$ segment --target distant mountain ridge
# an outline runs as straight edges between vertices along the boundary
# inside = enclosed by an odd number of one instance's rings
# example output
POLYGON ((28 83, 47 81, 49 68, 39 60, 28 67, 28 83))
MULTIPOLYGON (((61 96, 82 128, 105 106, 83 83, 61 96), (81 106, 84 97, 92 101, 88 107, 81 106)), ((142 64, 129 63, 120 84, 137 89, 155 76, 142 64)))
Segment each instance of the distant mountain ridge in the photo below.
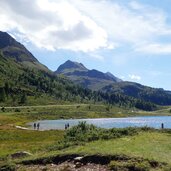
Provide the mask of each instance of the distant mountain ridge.
POLYGON ((22 44, 18 42, 11 36, 8 33, 0 31, 0 50, 3 56, 7 57, 5 58, 10 58, 15 60, 17 62, 31 68, 39 68, 39 69, 48 71, 48 68, 39 62, 22 44))
POLYGON ((169 91, 165 91, 164 89, 160 88, 154 88, 147 86, 142 85, 137 83, 125 81, 119 83, 115 83, 107 86, 102 89, 102 91, 109 93, 117 93, 127 95, 125 96, 130 96, 134 98, 144 100, 142 101, 151 102, 160 105, 170 105, 171 103, 171 92, 169 91))
POLYGON ((83 64, 76 62, 70 61, 66 61, 64 64, 60 65, 56 72, 54 73, 58 74, 62 74, 68 78, 76 83, 81 85, 86 88, 97 91, 97 90, 101 91, 105 93, 114 94, 119 94, 124 96, 128 96, 133 98, 148 102, 151 102, 158 105, 170 105, 171 103, 171 93, 170 91, 166 91, 160 88, 154 88, 146 86, 133 82, 123 81, 112 74, 110 72, 104 73, 94 69, 90 70, 87 69, 83 64))
POLYGON ((57 74, 61 74, 64 75, 70 79, 71 80, 78 84, 80 84, 85 87, 88 88, 95 90, 97 90, 103 88, 103 87, 111 84, 117 82, 121 82, 122 80, 116 77, 112 74, 108 72, 106 73, 104 73, 100 71, 94 69, 90 70, 86 68, 83 64, 76 62, 74 62, 69 60, 64 63, 65 64, 60 65, 58 69, 54 72, 57 74))
POLYGON ((0 32, 0 105, 12 105, 37 103, 45 103, 49 102, 66 101, 81 103, 103 103, 128 107, 133 107, 144 110, 153 110, 157 108, 156 104, 163 105, 171 105, 171 93, 162 89, 151 88, 137 83, 126 82, 121 80, 108 72, 104 73, 94 69, 90 70, 86 68, 83 64, 77 62, 67 61, 59 67, 57 71, 54 73, 38 61, 27 49, 8 34, 4 32, 0 32), (67 76, 67 79, 61 76, 61 75, 67 76), (31 100, 27 103, 27 97, 31 100))

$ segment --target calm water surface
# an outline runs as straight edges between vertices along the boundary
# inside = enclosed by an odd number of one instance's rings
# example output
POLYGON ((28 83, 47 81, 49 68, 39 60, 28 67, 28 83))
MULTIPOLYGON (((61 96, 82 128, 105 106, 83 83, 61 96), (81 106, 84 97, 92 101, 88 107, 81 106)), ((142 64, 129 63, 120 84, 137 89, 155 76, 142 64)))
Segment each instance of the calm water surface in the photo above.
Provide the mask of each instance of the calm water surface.
MULTIPOLYGON (((85 121, 90 124, 93 124, 99 127, 106 128, 112 128, 117 127, 115 128, 134 127, 138 127, 147 126, 155 128, 161 128, 161 123, 164 123, 164 127, 167 128, 171 128, 171 116, 146 116, 142 117, 136 117, 118 118, 109 118, 91 119, 70 119, 52 120, 45 120, 34 122, 36 123, 40 123, 40 130, 60 129, 64 129, 65 128, 65 124, 69 123, 70 127, 71 127, 78 124, 81 121, 85 121)), ((33 129, 33 124, 35 123, 30 123, 28 124, 32 126, 33 129)))

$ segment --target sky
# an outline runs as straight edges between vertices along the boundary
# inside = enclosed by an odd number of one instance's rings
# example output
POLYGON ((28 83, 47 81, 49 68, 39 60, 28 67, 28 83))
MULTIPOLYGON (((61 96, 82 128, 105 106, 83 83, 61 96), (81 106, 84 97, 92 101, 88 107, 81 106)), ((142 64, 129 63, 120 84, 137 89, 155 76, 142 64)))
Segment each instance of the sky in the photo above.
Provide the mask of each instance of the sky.
POLYGON ((82 63, 89 69, 96 69, 105 72, 110 72, 125 81, 131 81, 141 83, 141 84, 157 88, 163 88, 167 90, 171 90, 171 38, 171 0, 84 0, 0 0, 0 30, 8 32, 11 35, 18 41, 25 45, 28 50, 42 63, 54 72, 58 66, 68 60, 76 61, 82 63))

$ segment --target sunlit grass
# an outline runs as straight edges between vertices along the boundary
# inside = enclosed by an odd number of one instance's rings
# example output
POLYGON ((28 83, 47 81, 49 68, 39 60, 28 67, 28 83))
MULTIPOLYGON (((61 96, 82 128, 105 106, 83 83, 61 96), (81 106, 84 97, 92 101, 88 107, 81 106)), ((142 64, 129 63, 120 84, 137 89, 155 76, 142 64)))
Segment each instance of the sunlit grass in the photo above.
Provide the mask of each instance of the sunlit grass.
POLYGON ((160 111, 152 112, 133 111, 132 109, 126 109, 115 106, 110 107, 109 111, 106 109, 107 105, 79 104, 73 105, 59 105, 37 106, 38 107, 32 106, 12 108, 5 108, 5 112, 0 110, 0 158, 1 158, 18 151, 27 151, 33 153, 33 157, 41 157, 42 154, 48 156, 56 154, 78 153, 91 154, 95 154, 99 153, 104 154, 124 154, 132 156, 138 156, 146 158, 154 159, 160 161, 171 163, 171 134, 167 133, 155 132, 144 132, 132 137, 130 136, 122 138, 117 139, 105 140, 100 140, 88 143, 84 146, 75 146, 71 147, 58 151, 48 151, 47 147, 53 145, 58 141, 63 139, 64 131, 39 131, 23 130, 19 130, 14 127, 17 125, 26 126, 26 123, 37 120, 48 119, 57 119, 80 118, 86 118, 125 117, 129 116, 162 115, 168 115, 171 113, 169 111, 170 107, 166 107, 160 111))
POLYGON ((12 130, 0 130, 0 157, 7 156, 5 155, 11 154, 18 151, 27 151, 33 153, 33 154, 39 151, 44 151, 46 148, 46 146, 54 143, 62 139, 63 139, 63 131, 56 131, 58 130, 50 131, 39 131, 21 130, 14 129, 12 130))
POLYGON ((88 143, 84 146, 80 146, 73 148, 68 149, 67 151, 65 150, 66 153, 74 153, 95 154, 125 154, 131 156, 136 156, 145 158, 149 159, 153 159, 158 161, 171 163, 171 134, 167 133, 151 132, 143 132, 139 134, 134 136, 130 136, 122 138, 109 140, 101 140, 89 143, 88 143))

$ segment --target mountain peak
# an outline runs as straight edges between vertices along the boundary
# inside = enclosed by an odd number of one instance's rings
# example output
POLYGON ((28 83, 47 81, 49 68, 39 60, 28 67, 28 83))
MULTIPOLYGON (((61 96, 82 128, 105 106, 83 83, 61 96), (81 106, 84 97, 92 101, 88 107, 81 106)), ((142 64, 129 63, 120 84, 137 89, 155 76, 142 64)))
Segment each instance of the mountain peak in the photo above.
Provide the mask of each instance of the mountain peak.
POLYGON ((15 60, 15 62, 25 65, 26 67, 37 68, 43 70, 48 70, 47 67, 46 67, 40 63, 39 62, 25 47, 25 46, 20 43, 14 39, 11 35, 6 32, 4 32, 0 31, 0 53, 6 58, 10 58, 15 60))
POLYGON ((60 65, 56 72, 54 73, 58 74, 62 74, 69 78, 71 80, 75 82, 76 83, 80 84, 85 87, 94 90, 100 89, 105 86, 116 82, 120 82, 123 80, 121 80, 113 75, 114 74, 108 73, 104 73, 95 69, 90 70, 85 67, 82 63, 74 62, 70 60, 69 60, 64 63, 65 64, 60 65))
POLYGON ((121 82, 122 80, 116 77, 110 72, 107 72, 105 73, 106 75, 107 76, 115 80, 117 81, 115 82, 121 82))
POLYGON ((32 62, 38 62, 36 58, 24 47, 25 46, 15 40, 13 37, 6 32, 4 32, 0 31, 0 49, 2 52, 4 56, 16 59, 16 61, 21 62, 27 61, 32 62))
POLYGON ((87 71, 88 70, 82 63, 74 62, 70 60, 67 60, 64 64, 60 65, 57 70, 56 73, 64 73, 66 71, 70 70, 70 71, 74 70, 75 72, 75 70, 80 71, 87 71))
POLYGON ((14 46, 15 45, 16 47, 17 43, 20 44, 16 41, 15 40, 15 39, 6 32, 4 32, 0 31, 0 48, 4 48, 8 46, 14 46))

